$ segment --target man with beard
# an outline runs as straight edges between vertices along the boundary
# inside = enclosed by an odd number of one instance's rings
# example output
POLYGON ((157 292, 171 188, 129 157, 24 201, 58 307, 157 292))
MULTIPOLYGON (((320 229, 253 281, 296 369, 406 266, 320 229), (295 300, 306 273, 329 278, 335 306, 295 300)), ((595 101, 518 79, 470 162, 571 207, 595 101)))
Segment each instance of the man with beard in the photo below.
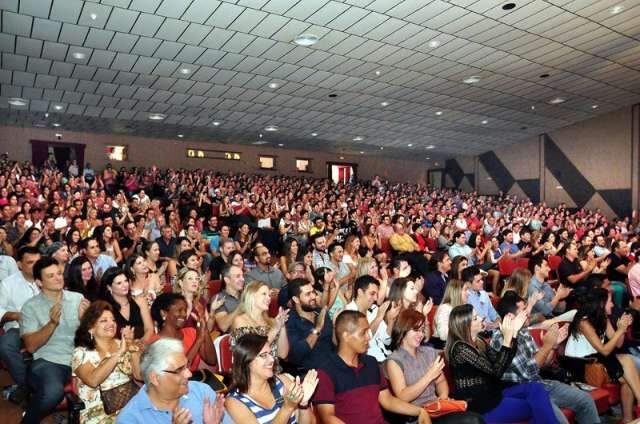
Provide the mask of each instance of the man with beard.
POLYGON ((290 281, 288 285, 288 292, 295 309, 290 311, 289 317, 286 326, 290 347, 288 361, 296 367, 306 370, 314 368, 326 358, 328 354, 334 351, 332 340, 333 327, 332 322, 327 316, 327 307, 320 308, 318 296, 311 282, 305 279, 297 278, 290 281))

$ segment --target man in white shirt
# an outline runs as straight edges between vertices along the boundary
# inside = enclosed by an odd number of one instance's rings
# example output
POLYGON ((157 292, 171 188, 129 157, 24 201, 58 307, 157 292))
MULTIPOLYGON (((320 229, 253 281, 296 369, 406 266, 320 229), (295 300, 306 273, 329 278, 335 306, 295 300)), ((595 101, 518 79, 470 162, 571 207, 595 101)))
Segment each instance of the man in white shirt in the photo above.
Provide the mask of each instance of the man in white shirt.
POLYGON ((378 362, 383 362, 390 353, 387 346, 391 343, 391 331, 394 323, 400 311, 400 304, 396 305, 391 305, 389 301, 384 302, 379 308, 376 302, 379 292, 380 283, 375 278, 365 274, 357 279, 354 284, 355 299, 345 306, 345 310, 359 311, 366 315, 370 327, 371 337, 367 354, 375 357, 378 362))
POLYGON ((4 280, 7 277, 15 273, 19 272, 19 269, 17 265, 15 260, 10 256, 2 254, 0 257, 0 281, 4 280))
POLYGON ((25 302, 40 292, 33 275, 33 266, 41 256, 39 251, 36 247, 26 246, 19 250, 17 255, 19 272, 13 274, 0 281, 0 322, 3 326, 4 334, 0 336, 0 358, 7 367, 10 374, 16 384, 11 399, 19 402, 26 393, 26 383, 27 367, 21 349, 22 345, 19 328, 19 324, 21 317, 20 311, 25 302))

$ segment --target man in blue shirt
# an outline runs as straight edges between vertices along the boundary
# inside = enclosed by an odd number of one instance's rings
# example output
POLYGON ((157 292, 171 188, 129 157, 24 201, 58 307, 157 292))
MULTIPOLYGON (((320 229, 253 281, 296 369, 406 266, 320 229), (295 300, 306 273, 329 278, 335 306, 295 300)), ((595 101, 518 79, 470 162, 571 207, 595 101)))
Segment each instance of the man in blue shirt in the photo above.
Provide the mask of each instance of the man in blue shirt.
POLYGON ((550 270, 550 268, 547 261, 542 254, 533 256, 529 261, 528 267, 532 275, 527 291, 527 298, 537 292, 542 292, 545 296, 536 302, 533 307, 532 312, 541 314, 548 318, 553 317, 554 313, 560 313, 564 312, 566 307, 565 298, 570 294, 573 289, 561 284, 555 292, 546 280, 550 270))
POLYGON ((170 338, 161 338, 148 347, 141 360, 140 368, 145 384, 120 412, 116 420, 116 424, 170 424, 175 423, 216 424, 220 423, 224 414, 223 397, 219 396, 206 384, 187 380, 191 375, 181 341, 170 338))
POLYGON ((466 237, 465 232, 459 231, 453 234, 454 244, 448 249, 448 254, 450 258, 454 258, 457 256, 463 256, 467 258, 469 264, 472 265, 475 259, 473 256, 473 249, 466 244, 466 237))
POLYGON ((467 303, 472 305, 478 315, 484 319, 484 323, 485 329, 489 330, 497 328, 500 323, 500 319, 495 309, 487 292, 483 290, 484 285, 483 276, 479 268, 475 266, 470 266, 472 267, 465 268, 462 273, 462 278, 464 282, 468 282, 470 286, 467 303))
POLYGON ((451 260, 448 254, 442 251, 436 251, 432 256, 431 261, 435 264, 436 270, 428 273, 425 279, 423 294, 426 298, 432 298, 433 304, 438 305, 441 303, 448 280, 449 279, 448 274, 451 268, 451 260))

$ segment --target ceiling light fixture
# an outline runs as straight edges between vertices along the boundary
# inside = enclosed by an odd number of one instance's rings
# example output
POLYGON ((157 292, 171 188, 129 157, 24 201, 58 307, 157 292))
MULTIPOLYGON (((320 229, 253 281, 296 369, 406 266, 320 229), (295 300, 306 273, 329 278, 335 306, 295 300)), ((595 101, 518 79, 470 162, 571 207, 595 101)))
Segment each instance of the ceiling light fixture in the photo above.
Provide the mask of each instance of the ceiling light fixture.
POLYGON ((413 145, 414 144, 410 143, 406 146, 411 147, 413 147, 413 145))
POLYGON ((511 10, 515 8, 516 6, 516 4, 514 3, 507 3, 502 6, 503 11, 504 10, 511 10))
POLYGON ((480 76, 477 76, 473 75, 475 76, 470 76, 463 79, 463 82, 467 84, 473 84, 478 82, 481 80, 480 76))
POLYGON ((270 125, 264 128, 265 131, 273 132, 278 131, 278 127, 274 125, 270 125))
POLYGON ((164 120, 166 117, 167 116, 161 113, 153 113, 148 116, 148 118, 151 120, 157 121, 164 120))
POLYGON ((214 126, 219 126, 222 124, 218 121, 213 121, 212 124, 214 126))
POLYGON ((180 71, 181 74, 186 75, 191 73, 191 70, 188 68, 181 68, 180 71))
POLYGON ((360 151, 361 156, 363 153, 364 155, 364 151, 360 151))
POLYGON ((547 102, 550 104, 555 105, 560 104, 566 102, 567 99, 562 97, 557 97, 552 99, 551 99, 547 102))
POLYGON ((177 137, 180 138, 184 138, 184 135, 182 134, 178 134, 177 137))
POLYGON ((62 126, 61 125, 60 123, 53 123, 52 125, 57 128, 58 127, 62 126))
POLYGON ((435 148, 437 146, 433 145, 432 145, 425 146, 427 147, 425 148, 430 150, 435 148))
POLYGON ((96 13, 92 13, 89 15, 92 20, 96 20, 97 19, 97 15, 96 13))
POLYGON ((380 146, 380 150, 384 150, 384 147, 382 146, 380 146))
POLYGON ((444 113, 441 111, 437 111, 434 113, 438 116, 440 116, 444 113))
POLYGON ((440 41, 436 40, 432 40, 428 42, 428 46, 431 48, 436 48, 440 46, 440 41))
POLYGON ((81 60, 86 58, 86 54, 81 52, 74 52, 73 54, 72 52, 72 57, 76 59, 81 60))
POLYGON ((426 157, 427 160, 431 159, 429 158, 431 157, 426 157))
POLYGON ((381 102, 380 105, 383 107, 385 107, 389 105, 389 102, 383 101, 385 102, 381 102))
POLYGON ((483 124, 484 126, 484 124, 488 124, 488 120, 484 120, 480 122, 483 124))
POLYGON ((531 108, 531 110, 535 110, 536 109, 535 105, 533 105, 529 108, 531 108))
POLYGON ((49 113, 45 113, 44 115, 46 119, 47 118, 49 117, 49 113))
POLYGON ((600 106, 596 104, 595 104, 591 106, 592 109, 596 109, 600 106))
POLYGON ((61 105, 55 105, 54 108, 55 110, 60 111, 64 109, 65 108, 61 105))
POLYGON ((357 136, 353 138, 353 141, 361 141, 365 139, 361 136, 357 136))
POLYGON ((318 133, 314 132, 310 134, 313 138, 314 137, 318 136, 318 133))
POLYGON ((19 106, 17 107, 26 106, 28 102, 26 99, 20 98, 10 98, 8 101, 9 104, 13 106, 19 106))
POLYGON ((316 35, 308 33, 303 34, 299 35, 294 39, 294 43, 301 46, 307 47, 311 46, 315 44, 319 41, 319 37, 316 35))
POLYGON ((610 8, 609 11, 612 14, 618 14, 625 10, 625 7, 622 5, 617 5, 610 8))
POLYGON ((279 86, 279 84, 275 82, 272 82, 268 84, 268 87, 272 89, 277 89, 279 86))
POLYGON ((283 147, 285 145, 281 143, 278 144, 279 147, 283 147))

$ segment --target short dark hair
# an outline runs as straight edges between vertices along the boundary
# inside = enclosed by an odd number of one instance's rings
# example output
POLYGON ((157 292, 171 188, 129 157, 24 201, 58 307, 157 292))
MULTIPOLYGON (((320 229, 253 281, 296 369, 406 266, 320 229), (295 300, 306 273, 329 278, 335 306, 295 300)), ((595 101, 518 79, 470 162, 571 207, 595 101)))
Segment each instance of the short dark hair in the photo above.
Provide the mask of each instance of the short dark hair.
POLYGON ((532 275, 535 274, 535 268, 536 266, 541 267, 544 260, 545 261, 546 259, 543 254, 537 254, 539 255, 535 255, 530 258, 528 264, 528 268, 532 275))
POLYGON ((16 260, 20 262, 23 258, 25 254, 39 255, 42 253, 41 252, 37 247, 33 246, 28 246, 28 245, 20 248, 17 253, 16 260))
POLYGON ((335 321, 335 334, 338 347, 341 343, 342 333, 346 331, 350 332, 354 330, 359 320, 362 319, 366 320, 366 316, 362 313, 358 311, 350 310, 343 310, 338 316, 335 321))
POLYGON ((362 275, 355 280, 354 285, 354 300, 357 296, 358 290, 366 291, 367 288, 372 284, 377 285, 379 288, 380 284, 379 281, 375 278, 369 275, 362 275))
POLYGON ((469 266, 462 271, 461 276, 463 281, 465 282, 469 282, 473 281, 474 277, 482 272, 479 270, 481 269, 476 266, 469 266))
POLYGON ((189 258, 193 256, 198 256, 196 251, 193 249, 189 249, 184 251, 183 251, 179 254, 178 259, 178 263, 182 266, 186 266, 186 264, 189 258))
POLYGON ((503 320, 508 313, 517 314, 518 310, 517 304, 524 301, 524 299, 518 295, 515 291, 511 290, 507 290, 497 304, 496 307, 496 311, 503 320))
POLYGON ((302 287, 312 283, 308 280, 303 278, 295 278, 297 279, 290 280, 287 287, 289 300, 291 300, 294 296, 299 297, 302 287))
POLYGON ((155 299, 151 307, 151 314, 152 318, 157 324, 159 329, 163 328, 164 320, 162 317, 161 311, 165 311, 169 309, 173 304, 180 300, 186 302, 186 301, 183 295, 178 293, 162 293, 155 299))
POLYGON ((80 240, 79 245, 81 249, 87 249, 89 242, 93 240, 100 244, 97 238, 93 236, 89 236, 91 237, 84 238, 80 240))
POLYGON ((446 256, 448 256, 448 252, 447 252, 443 250, 437 250, 432 254, 431 259, 432 266, 435 268, 437 267, 437 264, 443 262, 446 256))
POLYGON ((340 243, 334 242, 328 246, 327 251, 330 254, 334 252, 338 247, 342 247, 342 245, 340 243))
POLYGON ((53 265, 59 266, 57 260, 51 257, 46 256, 41 258, 34 264, 33 271, 33 275, 36 280, 42 281, 42 271, 47 268, 53 265))
POLYGON ((456 231, 453 235, 453 239, 456 240, 461 236, 465 235, 466 234, 462 231, 456 231))

